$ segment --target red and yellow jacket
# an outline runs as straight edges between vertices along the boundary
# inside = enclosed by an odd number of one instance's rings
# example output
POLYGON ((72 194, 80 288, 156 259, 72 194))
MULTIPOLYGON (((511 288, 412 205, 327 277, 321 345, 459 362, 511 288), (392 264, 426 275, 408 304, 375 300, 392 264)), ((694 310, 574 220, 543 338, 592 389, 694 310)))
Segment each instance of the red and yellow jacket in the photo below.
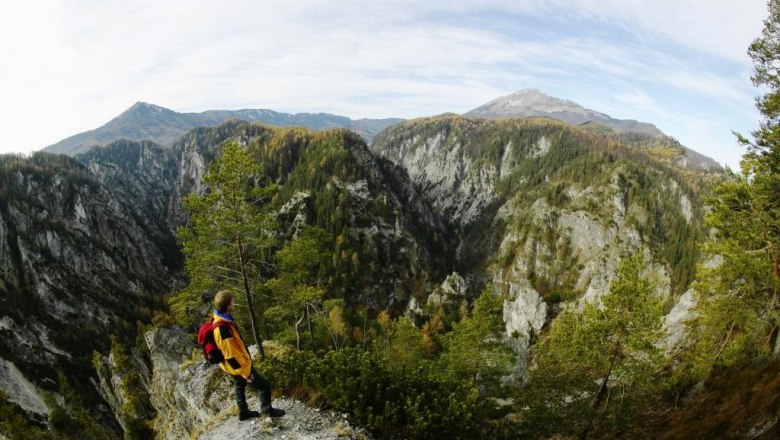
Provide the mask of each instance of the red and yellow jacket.
POLYGON ((242 339, 237 326, 229 315, 223 314, 216 310, 213 313, 214 322, 223 321, 227 321, 229 325, 224 325, 214 328, 214 339, 217 345, 224 357, 224 361, 220 363, 220 366, 227 374, 240 376, 248 379, 251 373, 252 365, 251 357, 245 344, 242 339))

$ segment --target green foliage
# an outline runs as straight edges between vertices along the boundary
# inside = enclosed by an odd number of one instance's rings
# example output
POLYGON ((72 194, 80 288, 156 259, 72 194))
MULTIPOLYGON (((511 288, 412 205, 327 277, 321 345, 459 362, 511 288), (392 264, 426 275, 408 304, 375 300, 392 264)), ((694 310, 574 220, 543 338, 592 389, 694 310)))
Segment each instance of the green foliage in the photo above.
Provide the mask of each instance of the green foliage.
POLYGON ((276 389, 300 399, 349 413, 354 422, 366 427, 378 438, 388 439, 471 438, 488 436, 496 439, 513 438, 510 425, 500 417, 496 418, 491 404, 477 390, 494 389, 499 376, 506 373, 511 351, 501 341, 503 326, 501 319, 503 298, 488 290, 476 302, 470 316, 465 312, 464 319, 454 327, 451 335, 439 335, 446 329, 440 309, 419 330, 407 316, 393 320, 385 310, 369 323, 368 311, 364 309, 355 316, 349 315, 342 300, 327 300, 323 302, 323 318, 331 339, 331 348, 327 351, 317 353, 292 349, 274 349, 258 367, 261 373, 272 380, 276 389), (355 337, 353 341, 361 345, 349 345, 345 332, 356 317, 363 339, 355 337), (441 357, 437 345, 441 342, 441 357))
POLYGON ((485 289, 475 301, 471 316, 463 319, 453 327, 452 331, 444 335, 443 340, 444 351, 440 360, 441 369, 451 374, 456 378, 476 387, 479 379, 488 384, 497 383, 500 377, 507 374, 513 358, 511 351, 503 341, 504 323, 502 318, 504 297, 489 289, 485 289))
POLYGON ((273 296, 270 300, 269 307, 265 309, 264 316, 268 325, 277 330, 292 330, 295 334, 296 347, 301 348, 301 339, 300 328, 305 322, 309 337, 309 343, 314 344, 315 340, 312 321, 322 310, 322 301, 325 295, 324 282, 324 275, 329 256, 328 248, 333 238, 323 230, 316 227, 306 227, 285 247, 276 253, 278 276, 265 283, 273 296))
POLYGON ((696 317, 689 322, 693 344, 686 354, 685 365, 691 377, 687 380, 700 380, 706 377, 713 366, 739 366, 768 355, 777 348, 776 335, 780 319, 778 296, 779 279, 777 275, 778 257, 773 256, 773 249, 780 249, 780 234, 772 232, 772 217, 777 217, 761 198, 768 195, 760 179, 751 180, 743 174, 717 187, 711 201, 712 209, 707 218, 707 224, 717 229, 716 239, 706 242, 705 251, 720 264, 700 269, 700 279, 695 285, 700 300, 695 309, 696 317))
MULTIPOLYGON (((265 253, 275 243, 275 222, 265 209, 275 189, 273 186, 259 186, 255 184, 260 168, 248 152, 237 144, 228 144, 222 148, 222 155, 209 165, 209 172, 203 179, 209 190, 203 195, 191 194, 183 201, 190 214, 190 226, 178 229, 177 234, 182 241, 190 284, 171 301, 172 311, 180 322, 189 324, 192 320, 191 311, 202 309, 203 297, 225 288, 242 293, 242 301, 236 301, 241 305, 246 304, 246 311, 238 316, 248 316, 255 342, 259 345, 261 341, 254 308, 252 287, 264 274, 265 253)), ((199 322, 202 317, 196 313, 196 318, 199 322)))
POLYGON ((570 307, 561 313, 551 327, 549 335, 534 348, 536 366, 531 375, 531 384, 523 397, 529 406, 526 428, 535 435, 558 433, 569 435, 576 433, 587 435, 594 425, 603 430, 613 426, 621 427, 642 409, 645 397, 655 391, 660 383, 664 358, 657 344, 661 337, 662 301, 655 296, 654 288, 649 281, 641 277, 642 258, 638 255, 622 261, 617 277, 610 286, 609 293, 603 296, 601 306, 586 302, 581 312, 570 307))
POLYGON ((58 381, 59 387, 59 393, 64 397, 64 406, 49 396, 46 402, 50 409, 49 423, 57 435, 55 438, 71 439, 75 440, 86 438, 100 440, 109 440, 115 438, 113 434, 100 425, 88 409, 80 395, 73 387, 64 375, 60 373, 58 381))
POLYGON ((26 417, 22 409, 8 399, 8 395, 2 390, 0 390, 0 435, 4 435, 11 440, 39 440, 52 438, 51 434, 42 426, 33 422, 26 417))
POLYGON ((28 191, 20 191, 19 184, 21 183, 19 177, 26 175, 34 176, 45 184, 51 183, 57 175, 64 178, 67 182, 75 186, 85 185, 97 191, 99 184, 89 172, 86 167, 71 157, 60 155, 40 152, 36 152, 30 158, 20 155, 8 154, 0 155, 0 205, 12 199, 17 199, 24 196, 28 191))
POLYGON ((417 367, 423 358, 423 354, 422 337, 419 331, 408 317, 401 317, 391 323, 381 339, 376 341, 376 352, 378 357, 382 359, 384 364, 393 369, 398 371, 399 374, 411 374, 417 367))
POLYGON ((722 257, 722 264, 704 270, 697 287, 700 298, 696 311, 699 317, 691 322, 693 345, 686 365, 694 380, 704 378, 714 366, 734 366, 744 364, 771 354, 780 354, 780 223, 780 77, 777 72, 780 58, 780 1, 769 0, 769 16, 765 21, 762 35, 750 45, 749 54, 754 62, 754 84, 766 87, 768 92, 757 100, 757 105, 763 116, 760 129, 753 133, 754 143, 738 134, 739 141, 748 146, 748 152, 743 156, 740 173, 718 186, 709 201, 711 211, 706 220, 708 226, 716 229, 715 237, 707 243, 706 249, 709 255, 722 257))
POLYGON ((112 336, 111 355, 112 362, 111 375, 120 377, 118 393, 122 396, 122 405, 117 412, 117 416, 123 421, 125 429, 125 439, 129 440, 153 438, 156 433, 150 426, 155 413, 150 401, 150 397, 142 382, 132 357, 128 353, 126 347, 112 336))
POLYGON ((459 439, 482 438, 509 438, 501 421, 491 421, 478 417, 479 404, 476 390, 468 384, 438 369, 434 362, 421 361, 412 369, 398 368, 389 360, 377 352, 348 347, 338 351, 331 351, 321 356, 307 352, 293 351, 269 356, 260 366, 261 374, 271 378, 274 384, 286 391, 309 396, 317 401, 322 400, 335 410, 348 412, 357 424, 367 427, 379 439, 427 439, 448 438, 459 439))
POLYGON ((339 350, 344 344, 348 336, 347 329, 347 323, 345 319, 345 302, 341 299, 332 299, 323 302, 323 322, 330 337, 332 345, 335 350, 339 350))

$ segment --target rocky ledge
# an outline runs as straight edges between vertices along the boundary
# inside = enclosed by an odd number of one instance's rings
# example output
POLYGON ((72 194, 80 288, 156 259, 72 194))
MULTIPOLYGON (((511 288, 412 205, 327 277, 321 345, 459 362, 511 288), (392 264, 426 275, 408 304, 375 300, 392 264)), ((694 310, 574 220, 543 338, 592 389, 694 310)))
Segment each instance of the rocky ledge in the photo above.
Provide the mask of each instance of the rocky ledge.
MULTIPOLYGON (((292 399, 275 397, 273 405, 287 412, 284 417, 273 419, 265 417, 239 422, 237 415, 238 411, 234 400, 232 382, 218 367, 207 365, 187 334, 177 326, 152 330, 145 334, 151 364, 151 377, 141 382, 148 384, 151 403, 156 411, 154 429, 158 439, 255 439, 313 440, 338 439, 367 439, 371 437, 363 430, 349 425, 346 415, 309 407, 303 403, 292 399)), ((248 403, 251 409, 260 409, 258 394, 247 388, 248 403)), ((114 386, 113 391, 120 405, 123 397, 120 389, 114 386)), ((256 354, 254 345, 249 350, 256 354)), ((103 390, 109 393, 113 390, 103 390)))

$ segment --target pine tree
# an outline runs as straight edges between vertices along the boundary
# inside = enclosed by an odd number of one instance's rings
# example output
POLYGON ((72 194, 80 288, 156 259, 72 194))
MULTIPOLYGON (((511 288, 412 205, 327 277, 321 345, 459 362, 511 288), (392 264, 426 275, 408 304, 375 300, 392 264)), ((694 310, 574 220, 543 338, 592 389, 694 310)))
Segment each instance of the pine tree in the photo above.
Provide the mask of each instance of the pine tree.
POLYGON ((243 293, 253 337, 263 357, 264 353, 257 323, 254 298, 252 287, 260 276, 265 253, 275 242, 275 224, 266 209, 275 189, 271 186, 260 186, 256 184, 260 171, 259 164, 237 143, 229 143, 223 147, 219 158, 210 164, 208 173, 203 179, 209 190, 203 195, 191 194, 185 198, 184 205, 190 212, 190 225, 178 230, 177 234, 183 243, 187 272, 190 278, 190 285, 172 301, 173 310, 180 319, 204 294, 227 288, 243 293))
POLYGON ((550 417, 542 423, 562 429, 568 425, 570 432, 579 431, 580 438, 586 438, 600 417, 607 424, 621 421, 637 407, 641 396, 659 382, 664 359, 662 352, 656 345, 660 339, 663 312, 661 299, 656 296, 654 286, 646 279, 641 277, 642 258, 638 255, 622 261, 608 293, 602 297, 602 306, 587 302, 581 312, 572 307, 561 313, 551 328, 549 336, 535 347, 536 368, 532 372, 530 394, 536 399, 533 403, 533 416, 541 418, 550 417))
POLYGON ((489 381, 496 380, 503 374, 507 374, 512 361, 511 350, 503 341, 504 324, 502 314, 504 297, 495 293, 490 289, 485 289, 476 300, 470 317, 464 311, 460 322, 454 325, 451 332, 443 336, 444 351, 441 357, 442 367, 451 373, 476 386, 479 378, 489 381))
POLYGON ((711 211, 705 223, 716 231, 714 239, 705 244, 709 256, 721 258, 723 263, 703 271, 696 286, 700 296, 696 319, 691 322, 694 345, 690 355, 696 380, 705 377, 713 365, 736 365, 771 353, 780 355, 780 185, 780 0, 769 0, 769 16, 765 21, 762 35, 751 43, 748 52, 754 63, 753 81, 755 85, 765 87, 769 91, 757 100, 757 106, 763 117, 759 129, 752 133, 754 141, 738 134, 738 140, 749 149, 741 161, 741 170, 728 181, 718 186, 709 201, 711 211))
POLYGON ((328 244, 332 241, 332 237, 319 227, 307 227, 287 246, 276 253, 276 257, 279 275, 275 278, 267 282, 268 286, 274 294, 274 305, 265 311, 267 316, 275 316, 277 321, 281 321, 287 324, 293 321, 292 325, 296 338, 296 345, 300 350, 301 346, 300 328, 305 320, 311 343, 315 341, 312 326, 312 315, 322 312, 322 301, 325 295, 324 284, 325 280, 320 278, 321 267, 328 262, 330 255, 327 251, 328 244))

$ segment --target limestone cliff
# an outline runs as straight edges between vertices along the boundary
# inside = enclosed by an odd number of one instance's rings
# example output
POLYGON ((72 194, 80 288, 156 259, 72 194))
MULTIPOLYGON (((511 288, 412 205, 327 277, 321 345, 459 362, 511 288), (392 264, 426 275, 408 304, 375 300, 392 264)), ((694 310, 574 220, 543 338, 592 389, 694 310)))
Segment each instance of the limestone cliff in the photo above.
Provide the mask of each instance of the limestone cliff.
POLYGON ((3 360, 17 366, 0 379, 0 387, 14 396, 13 390, 22 387, 30 397, 19 402, 24 410, 33 413, 44 411, 33 396, 42 389, 56 391, 61 371, 72 382, 87 384, 92 375, 90 361, 93 350, 106 350, 108 334, 132 331, 136 319, 149 319, 151 310, 160 308, 161 296, 169 291, 172 271, 175 266, 160 228, 149 229, 153 221, 140 212, 136 198, 116 191, 100 181, 100 174, 90 171, 89 167, 70 158, 39 154, 28 160, 5 156, 0 169, 0 254, 0 301, 2 312, 0 331, 0 346, 3 360))
POLYGON ((379 134, 372 144, 372 151, 404 167, 425 196, 452 221, 458 235, 457 269, 462 273, 488 280, 510 296, 504 310, 508 341, 518 350, 520 378, 527 350, 562 301, 597 301, 607 290, 621 258, 640 252, 646 264, 645 275, 655 283, 659 297, 680 296, 692 279, 696 257, 695 238, 701 231, 701 208, 695 204, 697 177, 679 173, 637 148, 618 144, 587 131, 550 120, 508 120, 488 121, 447 115, 404 122, 379 134))

